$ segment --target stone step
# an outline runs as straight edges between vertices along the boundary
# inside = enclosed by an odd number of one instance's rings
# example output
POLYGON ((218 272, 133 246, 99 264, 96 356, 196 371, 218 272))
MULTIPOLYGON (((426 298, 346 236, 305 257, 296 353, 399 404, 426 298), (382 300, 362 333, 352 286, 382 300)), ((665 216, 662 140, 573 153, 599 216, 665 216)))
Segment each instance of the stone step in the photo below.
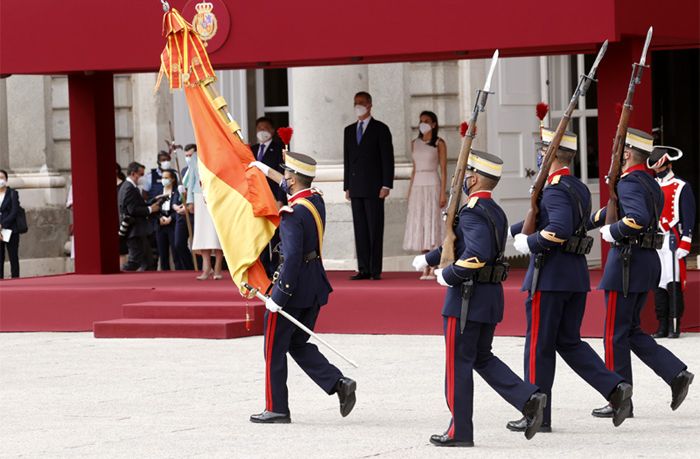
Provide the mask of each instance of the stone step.
POLYGON ((155 301, 123 304, 122 309, 124 318, 183 319, 238 319, 263 320, 265 307, 258 301, 247 304, 242 301, 155 301))
POLYGON ((95 338, 182 338, 227 339, 258 335, 262 334, 263 322, 262 318, 248 322, 243 319, 181 319, 125 318, 93 323, 93 330, 95 338))

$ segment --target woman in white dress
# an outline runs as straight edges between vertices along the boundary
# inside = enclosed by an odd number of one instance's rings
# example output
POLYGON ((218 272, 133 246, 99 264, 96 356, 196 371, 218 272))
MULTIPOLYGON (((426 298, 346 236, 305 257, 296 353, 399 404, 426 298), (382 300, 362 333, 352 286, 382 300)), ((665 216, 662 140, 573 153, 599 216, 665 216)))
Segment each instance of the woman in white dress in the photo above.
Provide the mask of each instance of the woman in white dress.
MULTIPOLYGON (((446 187, 447 161, 447 150, 445 141, 438 136, 439 127, 437 117, 432 111, 423 111, 420 115, 419 134, 417 138, 412 141, 412 153, 413 167, 409 191, 407 221, 403 246, 404 250, 418 251, 426 253, 440 245, 443 241, 444 229, 441 213, 447 202, 446 187)), ((432 269, 426 268, 419 279, 423 280, 435 279, 432 269)))
POLYGON ((188 162, 188 170, 182 180, 187 189, 187 204, 194 204, 194 231, 192 243, 192 252, 202 256, 202 273, 196 279, 205 280, 210 277, 215 280, 222 279, 223 251, 217 235, 214 223, 209 212, 199 179, 196 153, 188 162), (212 271, 211 260, 212 255, 216 260, 212 271))

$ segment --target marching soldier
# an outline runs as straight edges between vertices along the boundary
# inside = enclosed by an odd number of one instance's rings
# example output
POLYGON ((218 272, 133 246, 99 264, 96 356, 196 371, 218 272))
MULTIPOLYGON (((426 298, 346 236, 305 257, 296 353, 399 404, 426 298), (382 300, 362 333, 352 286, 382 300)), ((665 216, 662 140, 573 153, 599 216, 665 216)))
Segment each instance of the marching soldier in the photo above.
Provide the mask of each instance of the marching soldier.
MULTIPOLYGON (((555 374, 556 352, 580 376, 614 406, 613 424, 618 427, 631 413, 632 386, 619 375, 605 368, 605 364, 590 346, 581 340, 580 331, 590 284, 586 255, 590 250, 594 239, 586 235, 586 226, 591 210, 591 195, 586 185, 572 174, 569 167, 577 152, 577 135, 566 131, 553 160, 542 194, 536 232, 528 236, 521 233, 523 222, 513 225, 510 233, 515 235, 514 246, 519 252, 530 255, 530 263, 522 289, 529 292, 526 304, 527 328, 525 347, 525 380, 540 387, 550 401, 545 410, 541 432, 551 432, 551 392, 555 374)), ((555 134, 551 129, 542 128, 539 162, 555 134)), ((508 430, 523 431, 526 427, 526 419, 507 423, 508 430)))
MULTIPOLYGON (((306 155, 288 152, 285 159, 284 175, 280 182, 281 189, 289 195, 289 205, 280 209, 281 219, 280 230, 282 261, 273 281, 272 292, 265 305, 267 309, 264 320, 265 356, 266 365, 265 380, 266 407, 262 413, 250 416, 250 421, 256 423, 291 423, 286 382, 287 378, 287 352, 313 381, 330 395, 336 393, 339 399, 341 416, 346 417, 352 410, 356 401, 356 381, 346 377, 322 355, 317 346, 308 342, 309 336, 278 313, 281 308, 313 331, 321 306, 325 305, 332 289, 327 278, 321 259, 321 253, 325 220, 325 204, 320 192, 311 186, 316 170, 316 161, 306 155)), ((267 176, 274 175, 268 166, 260 162, 252 162, 251 166, 257 167, 267 176)))
POLYGON ((686 263, 685 258, 690 252, 696 209, 695 199, 690 184, 673 173, 672 163, 684 156, 681 150, 672 147, 656 146, 649 157, 648 164, 656 173, 656 179, 660 186, 664 195, 664 206, 659 223, 660 228, 664 235, 663 247, 657 251, 661 264, 661 275, 659 284, 655 292, 655 303, 656 315, 659 325, 657 332, 652 337, 657 338, 665 337, 678 338, 681 330, 680 324, 684 309, 684 299, 683 294, 686 284, 686 263))
MULTIPOLYGON (((542 414, 548 398, 534 385, 523 381, 492 353, 491 348, 496 324, 502 320, 504 303, 502 282, 507 276, 508 269, 503 257, 507 235, 507 222, 505 214, 490 195, 501 177, 503 163, 501 159, 488 153, 471 150, 463 187, 469 201, 459 211, 455 232, 457 237, 455 254, 457 261, 443 270, 435 270, 439 284, 448 287, 442 312, 446 345, 446 399, 452 418, 446 433, 431 436, 430 442, 437 446, 474 446, 472 417, 473 407, 473 369, 477 372, 494 390, 523 414, 526 420, 525 436, 528 440, 537 433, 542 422, 542 414)), ((442 247, 427 254, 418 256, 412 262, 418 272, 429 266, 437 266, 440 260, 442 247)))
MULTIPOLYGON (((623 171, 617 186, 620 220, 600 228, 603 239, 612 244, 599 288, 605 290, 607 310, 604 341, 606 366, 632 383, 631 350, 672 388, 671 410, 676 410, 685 398, 694 375, 687 371, 687 366, 668 350, 660 345, 640 328, 640 315, 649 291, 658 285, 660 273, 660 263, 656 250, 661 248, 662 237, 657 231, 660 214, 663 208, 664 195, 645 164, 653 148, 653 139, 648 133, 629 128, 625 141, 623 171)), ((614 408, 608 405, 592 411, 594 417, 612 417, 614 408)), ((605 221, 606 209, 602 208, 592 216, 592 226, 601 226, 605 221)))

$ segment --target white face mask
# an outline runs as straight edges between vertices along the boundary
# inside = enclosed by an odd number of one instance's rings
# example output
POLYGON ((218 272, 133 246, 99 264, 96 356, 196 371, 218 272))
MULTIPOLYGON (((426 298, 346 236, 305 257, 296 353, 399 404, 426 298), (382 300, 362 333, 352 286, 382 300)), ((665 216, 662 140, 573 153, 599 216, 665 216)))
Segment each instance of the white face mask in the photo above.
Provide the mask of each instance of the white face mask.
POLYGON ((171 185, 172 184, 172 180, 170 179, 162 179, 162 183, 164 187, 167 187, 171 185))
POLYGON ((420 123, 418 127, 420 133, 424 135, 432 130, 432 128, 429 124, 425 123, 420 123))
POLYGON ((265 143, 272 138, 272 134, 270 132, 263 130, 256 132, 257 141, 258 140, 260 144, 265 143))
POLYGON ((170 161, 164 161, 160 163, 160 166, 161 170, 165 170, 170 169, 171 165, 170 161))
POLYGON ((140 176, 137 181, 137 185, 140 187, 141 187, 145 186, 146 180, 145 176, 140 176))
POLYGON ((355 114, 357 118, 361 118, 362 117, 368 113, 368 108, 362 105, 355 105, 354 108, 355 114))
POLYGON ((192 157, 190 156, 187 156, 186 155, 185 160, 188 165, 191 161, 192 157))
POLYGON ((5 179, 0 179, 0 188, 5 188, 7 185, 7 183, 5 179))

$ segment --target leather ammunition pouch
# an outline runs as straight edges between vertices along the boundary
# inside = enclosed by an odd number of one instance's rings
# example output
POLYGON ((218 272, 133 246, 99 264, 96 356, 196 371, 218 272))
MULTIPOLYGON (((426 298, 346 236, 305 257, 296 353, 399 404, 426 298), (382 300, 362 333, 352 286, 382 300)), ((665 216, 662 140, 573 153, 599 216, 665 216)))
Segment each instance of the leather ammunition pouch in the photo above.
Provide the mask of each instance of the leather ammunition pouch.
POLYGON ((508 277, 509 269, 510 267, 508 263, 504 261, 499 261, 491 266, 485 266, 477 271, 473 278, 478 283, 486 283, 497 284, 505 281, 508 277))
POLYGON ((635 235, 637 236, 626 237, 619 241, 613 243, 613 247, 625 247, 638 246, 643 249, 651 249, 660 250, 663 246, 664 237, 663 233, 653 232, 646 232, 635 235))

